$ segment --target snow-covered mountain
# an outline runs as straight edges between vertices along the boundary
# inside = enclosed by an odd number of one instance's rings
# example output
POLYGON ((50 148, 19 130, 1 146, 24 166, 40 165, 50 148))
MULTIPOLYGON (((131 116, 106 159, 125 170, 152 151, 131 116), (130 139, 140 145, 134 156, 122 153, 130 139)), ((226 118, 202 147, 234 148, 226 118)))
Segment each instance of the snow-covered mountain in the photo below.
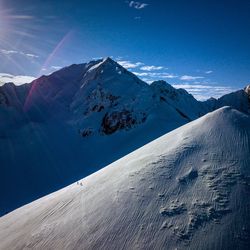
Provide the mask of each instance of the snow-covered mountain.
POLYGON ((1 199, 0 214, 8 212, 22 205, 67 185, 95 171, 169 131, 190 121, 184 117, 172 106, 155 96, 155 91, 147 84, 109 58, 103 60, 95 61, 85 64, 69 66, 48 76, 43 76, 30 84, 19 86, 9 83, 0 88, 0 152, 1 172, 0 191, 1 199), (16 184, 9 187, 9 180, 16 184))
MULTIPOLYGON (((51 194, 14 211, 0 218, 0 249, 130 249, 249 249, 250 239, 250 223, 249 202, 250 186, 250 117, 229 107, 225 107, 206 115, 159 138, 97 172, 57 192, 51 194)), ((9 186, 15 185, 10 181, 9 186)))
POLYGON ((218 100, 203 102, 198 101, 184 90, 175 88, 163 81, 158 81, 149 85, 111 59, 107 58, 102 60, 66 67, 48 76, 43 76, 29 84, 18 86, 8 83, 0 87, 0 157, 1 167, 0 190, 0 215, 54 191, 90 174, 162 135, 207 113, 224 105, 230 105, 244 112, 249 109, 249 94, 245 91, 238 91, 242 94, 234 93, 218 100), (13 185, 9 185, 10 179, 13 185))
POLYGON ((197 101, 194 97, 185 90, 183 89, 176 89, 172 86, 164 81, 154 81, 150 86, 152 87, 155 92, 155 96, 160 99, 160 101, 168 103, 170 105, 175 108, 178 113, 184 118, 185 118, 190 121, 191 121, 200 117, 210 111, 211 111, 211 108, 205 103, 197 101))
POLYGON ((248 85, 245 89, 241 90, 228 94, 225 95, 218 99, 214 104, 215 104, 214 109, 216 109, 220 107, 226 106, 226 105, 230 106, 247 114, 250 114, 250 93, 249 88, 250 90, 250 85, 248 85))

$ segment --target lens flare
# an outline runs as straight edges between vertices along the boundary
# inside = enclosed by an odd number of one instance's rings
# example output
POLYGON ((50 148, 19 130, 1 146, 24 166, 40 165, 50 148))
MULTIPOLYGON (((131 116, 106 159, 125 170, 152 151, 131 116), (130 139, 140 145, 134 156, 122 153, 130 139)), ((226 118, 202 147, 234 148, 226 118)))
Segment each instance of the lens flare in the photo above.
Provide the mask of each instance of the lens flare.
POLYGON ((42 74, 42 70, 43 68, 47 68, 48 67, 50 63, 56 55, 63 47, 66 43, 72 36, 74 32, 73 30, 70 30, 60 41, 55 47, 51 53, 49 55, 43 65, 40 71, 40 75, 42 74))

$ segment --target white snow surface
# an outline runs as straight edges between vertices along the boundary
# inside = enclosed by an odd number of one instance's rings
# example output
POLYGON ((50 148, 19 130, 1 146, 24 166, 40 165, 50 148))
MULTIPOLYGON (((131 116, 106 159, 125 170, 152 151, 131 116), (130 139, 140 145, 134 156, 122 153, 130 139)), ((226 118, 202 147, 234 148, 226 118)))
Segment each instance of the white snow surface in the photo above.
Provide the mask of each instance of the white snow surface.
MULTIPOLYGON (((177 129, 157 139, 93 174, 69 186, 20 208, 0 218, 0 249, 111 249, 240 249, 249 249, 250 239, 250 199, 250 117, 229 107, 224 107, 177 129)), ((10 180, 9 185, 15 185, 10 180)))

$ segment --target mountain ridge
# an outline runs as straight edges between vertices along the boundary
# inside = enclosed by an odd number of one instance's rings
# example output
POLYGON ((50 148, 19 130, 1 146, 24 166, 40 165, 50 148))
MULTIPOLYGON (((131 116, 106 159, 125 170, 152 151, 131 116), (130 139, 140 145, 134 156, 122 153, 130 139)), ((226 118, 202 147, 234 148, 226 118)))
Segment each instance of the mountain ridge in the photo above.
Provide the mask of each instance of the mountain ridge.
POLYGON ((9 83, 0 87, 0 120, 5 122, 0 122, 0 160, 3 175, 0 180, 0 191, 1 199, 0 216, 26 203, 57 190, 83 177, 88 175, 166 133, 224 105, 230 105, 248 114, 249 106, 249 95, 245 92, 234 93, 217 101, 200 102, 184 90, 175 88, 163 81, 155 82, 149 85, 111 59, 109 58, 78 65, 74 64, 55 72, 48 76, 43 76, 29 84, 18 86, 9 83), (8 180, 12 180, 19 188, 9 188, 8 180))

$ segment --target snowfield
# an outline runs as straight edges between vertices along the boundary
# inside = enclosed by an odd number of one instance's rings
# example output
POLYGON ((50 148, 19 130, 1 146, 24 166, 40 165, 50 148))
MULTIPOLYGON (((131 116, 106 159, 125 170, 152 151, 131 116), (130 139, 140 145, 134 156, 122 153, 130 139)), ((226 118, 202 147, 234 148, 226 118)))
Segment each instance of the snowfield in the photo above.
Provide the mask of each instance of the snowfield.
MULTIPOLYGON (((69 186, 22 207, 0 218, 0 249, 54 249, 195 249, 249 249, 250 243, 250 128, 250 117, 229 107, 225 107, 206 115, 175 130, 157 139, 93 174, 69 186)), ((9 185, 15 185, 10 181, 9 185)))

